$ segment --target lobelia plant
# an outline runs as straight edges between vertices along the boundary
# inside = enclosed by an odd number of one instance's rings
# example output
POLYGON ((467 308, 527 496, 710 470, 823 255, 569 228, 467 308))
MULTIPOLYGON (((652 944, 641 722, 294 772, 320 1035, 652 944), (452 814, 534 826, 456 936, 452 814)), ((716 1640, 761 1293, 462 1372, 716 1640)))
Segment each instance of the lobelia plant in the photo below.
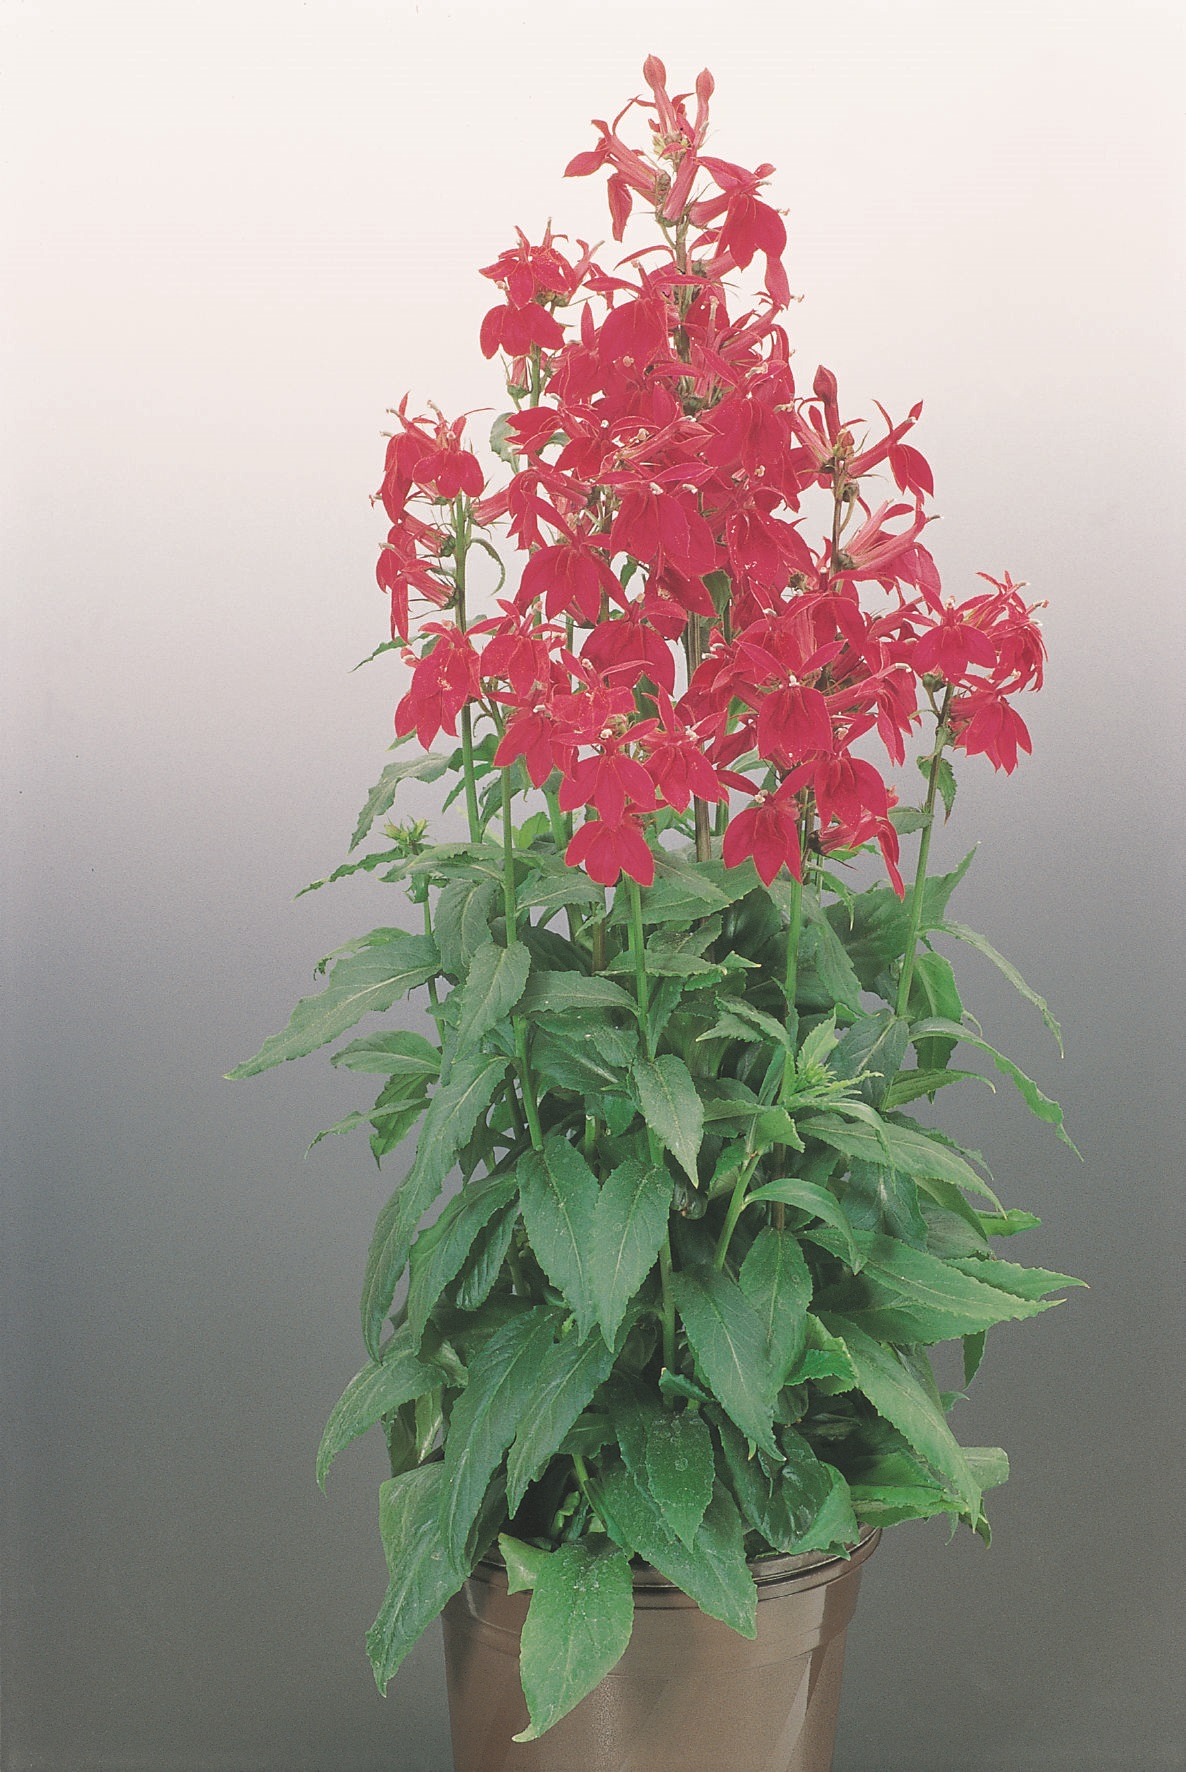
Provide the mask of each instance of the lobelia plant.
POLYGON ((966 943, 997 965, 1059 1037, 1047 1006, 985 939, 949 917, 949 900, 968 866, 928 873, 932 825, 955 799, 954 754, 982 754, 1008 774, 1031 743, 1013 698, 1041 686, 1044 650, 1034 613, 1008 575, 953 603, 923 542, 932 472, 909 438, 922 406, 874 436, 842 418, 835 377, 823 367, 800 393, 786 333, 785 225, 762 193, 771 165, 749 170, 705 152, 712 75, 674 98, 650 56, 651 147, 631 147, 618 131, 637 98, 566 169, 574 177, 605 169, 615 241, 639 199, 656 237, 608 272, 585 242, 523 236, 482 273, 500 292, 481 329, 482 353, 507 359, 510 401, 490 437, 504 473, 491 485, 458 420, 396 413, 379 495, 391 525, 377 571, 391 608, 391 649, 412 672, 395 712, 396 747, 418 747, 386 767, 361 811, 352 852, 386 819, 402 781, 453 777, 469 836, 434 845, 422 823, 383 823, 384 842, 330 876, 369 872, 406 887, 423 929, 376 928, 320 963, 329 980, 234 1078, 315 1050, 423 989, 427 1032, 378 1025, 334 1052, 333 1064, 383 1079, 377 1101, 329 1130, 366 1126, 378 1161, 419 1128, 410 1170, 378 1217, 361 1311, 368 1359, 328 1419, 317 1475, 364 1429, 383 1427, 392 1466, 379 1503, 391 1583, 367 1642, 380 1689, 478 1561, 500 1547, 514 1588, 533 1588, 520 1661, 533 1738, 562 1716, 612 1668, 631 1635, 631 1559, 649 1562, 727 1626, 753 1636, 757 1598, 749 1562, 770 1553, 845 1552, 862 1528, 946 1513, 988 1538, 982 1493, 1007 1477, 1005 1452, 957 1443, 929 1349, 961 1341, 964 1383, 976 1373, 991 1326, 1037 1315, 1071 1279, 999 1258, 990 1244, 1039 1222, 998 1202, 978 1157, 908 1110, 954 1084, 988 1078, 954 1063, 960 1048, 983 1054, 1066 1143, 1060 1109, 967 1018, 944 945, 966 943), (874 756, 901 771, 913 745, 925 785, 919 806, 901 806, 874 756), (759 260, 765 277, 748 307, 733 283, 759 260), (898 868, 902 834, 918 834, 910 886, 898 868), (888 882, 869 879, 864 853, 881 856, 888 882))

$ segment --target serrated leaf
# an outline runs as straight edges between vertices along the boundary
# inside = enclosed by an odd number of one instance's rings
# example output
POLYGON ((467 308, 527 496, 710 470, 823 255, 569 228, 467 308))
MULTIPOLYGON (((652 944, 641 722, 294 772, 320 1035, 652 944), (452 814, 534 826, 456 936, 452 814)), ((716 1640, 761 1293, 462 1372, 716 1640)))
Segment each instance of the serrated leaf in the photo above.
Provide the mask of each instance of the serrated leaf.
POLYGON ((908 1043, 907 1024, 886 1007, 872 1015, 863 1015, 847 1029, 830 1057, 829 1067, 837 1078, 853 1079, 865 1074, 862 1089, 865 1099, 875 1106, 880 1106, 889 1083, 898 1071, 908 1043))
POLYGON ((933 1176, 997 1202, 991 1189, 963 1158, 945 1144, 921 1131, 886 1120, 882 1121, 879 1134, 866 1126, 842 1120, 835 1114, 800 1119, 799 1124, 801 1132, 819 1139, 846 1155, 876 1164, 886 1162, 917 1179, 933 1176))
POLYGON ((504 947, 489 943, 477 949, 464 979, 449 1004, 456 1005, 451 1047, 454 1058, 477 1046, 485 1034, 509 1013, 522 996, 530 967, 530 956, 527 948, 517 940, 504 947))
POLYGON ((516 1742, 533 1741, 551 1727, 593 1689, 616 1664, 627 1647, 633 1627, 633 1583, 628 1558, 615 1544, 577 1542, 560 1546, 540 1568, 521 1637, 520 1674, 531 1722, 529 1728, 513 1737, 516 1742))
POLYGON ((821 1219, 840 1233, 849 1264, 855 1269, 859 1268, 861 1259, 847 1215, 839 1201, 824 1187, 801 1178, 792 1177, 762 1186, 748 1195, 748 1203, 772 1202, 789 1205, 821 1219))
POLYGON ((449 881, 441 892, 433 917, 434 935, 440 952, 442 969, 452 978, 463 979, 477 951, 491 942, 491 921, 500 900, 499 883, 484 876, 468 873, 449 881))
POLYGON ((1061 1028, 1051 1013, 1045 1000, 1029 986, 1018 970, 981 934, 957 922, 944 921, 933 925, 934 932, 949 935, 972 947, 990 961, 1026 1000, 1038 1009, 1045 1024, 1057 1042, 1061 1056, 1063 1050, 1061 1028))
POLYGON ((973 1521, 980 1516, 981 1490, 942 1412, 919 1379, 908 1370, 892 1349, 882 1346, 844 1316, 825 1312, 820 1314, 825 1326, 842 1340, 857 1374, 857 1385, 881 1416, 897 1429, 960 1503, 965 1516, 973 1521))
POLYGON ((843 945, 832 924, 824 917, 816 915, 802 930, 800 945, 800 964, 813 969, 830 1002, 844 1005, 854 1013, 860 1013, 861 983, 843 945))
POLYGON ((523 1398, 522 1417, 507 1462, 507 1512, 513 1518, 528 1487, 558 1451, 575 1422, 611 1371, 613 1352, 596 1336, 582 1342, 571 1332, 547 1350, 523 1398))
POLYGON ((677 1414, 667 1411, 657 1413, 649 1424, 646 1437, 645 1466, 650 1494, 658 1505, 667 1526, 691 1548, 713 1493, 715 1466, 711 1436, 707 1424, 698 1413, 686 1409, 677 1414))
POLYGON ((536 1032, 531 1049, 532 1067, 537 1083, 574 1091, 591 1100, 605 1092, 624 1090, 628 1074, 638 1051, 637 1030, 597 1023, 592 1017, 557 1017, 536 1032))
POLYGON ((560 870, 542 869, 534 870, 517 890, 517 906, 519 910, 537 909, 549 914, 559 909, 569 907, 604 908, 605 889, 579 870, 564 868, 560 870))
POLYGON ((468 1571, 448 1554, 441 1537, 438 1520, 444 1477, 442 1464, 436 1462, 415 1468, 382 1484, 380 1491, 380 1527, 389 1570, 389 1585, 377 1618, 366 1639, 377 1685, 381 1693, 423 1631, 438 1617, 448 1599, 460 1588, 468 1571))
POLYGON ((463 1266, 478 1235, 498 1212, 512 1202, 518 1187, 514 1173, 488 1176, 467 1185, 450 1201, 433 1224, 417 1238, 410 1252, 411 1273, 407 1304, 407 1321, 416 1335, 422 1332, 434 1305, 463 1266))
POLYGON ((371 789, 360 813, 348 852, 352 852, 365 838, 376 820, 390 809, 399 785, 404 780, 412 778, 428 782, 436 781, 449 768, 448 759, 440 755, 429 753, 418 757, 386 765, 379 779, 371 789))
POLYGON ((441 1534, 448 1556, 463 1560, 468 1538, 492 1477, 522 1422, 525 1397, 530 1394, 533 1378, 553 1344, 558 1316, 550 1306, 539 1306, 505 1323, 469 1362, 469 1382, 453 1408, 445 1444, 440 1513, 441 1534))
POLYGON ((959 1081, 972 1080, 982 1084, 995 1094, 995 1085, 980 1073, 947 1068, 935 1071, 912 1070, 900 1071, 887 1091, 881 1105, 883 1112, 890 1113, 925 1095, 930 1096, 942 1088, 959 1081))
POLYGON ((741 1290, 761 1322, 765 1334, 768 1359, 775 1388, 779 1388, 804 1350, 806 1333, 806 1314, 812 1298, 812 1279, 797 1238, 789 1231, 766 1227, 757 1235, 740 1268, 739 1279, 741 1290))
POLYGON ((641 1113, 649 1128, 672 1154, 695 1186, 697 1182, 697 1159, 703 1135, 703 1107, 691 1075, 683 1061, 673 1055, 664 1055, 656 1059, 637 1057, 631 1072, 631 1085, 641 1113))
POLYGON ((667 1169, 628 1159, 613 1170, 602 1185, 596 1204, 589 1258, 589 1280, 596 1313, 606 1344, 612 1347, 627 1306, 656 1261, 666 1233, 673 1189, 667 1169))
POLYGON ((1062 1111, 1058 1104, 1043 1093, 1033 1081, 1010 1060, 962 1024, 942 1018, 930 1018, 912 1025, 911 1037, 914 1041, 934 1035, 945 1035, 981 1050, 991 1058, 997 1070, 1011 1079, 1035 1117, 1052 1126, 1059 1137, 1077 1156, 1081 1155, 1065 1130, 1062 1111))
POLYGON ((853 1158, 850 1162, 848 1180, 844 1190, 845 1209, 855 1230, 886 1232, 919 1250, 927 1246, 928 1224, 922 1213, 918 1185, 913 1178, 894 1168, 853 1158))
POLYGON ((520 1011, 526 1016, 535 1019, 586 1012, 598 1013, 607 1010, 621 1010, 637 1016, 637 1005, 634 998, 620 986, 601 976, 590 976, 578 971, 545 971, 534 972, 523 995, 520 1011))
POLYGON ((994 1256, 975 1256, 951 1260, 948 1265, 982 1283, 1010 1293, 1019 1298, 1033 1300, 1044 1298, 1051 1292, 1068 1287, 1086 1287, 1087 1282, 1071 1276, 1034 1267, 1028 1267, 1008 1262, 994 1256))
POLYGON ((398 1076, 410 1082, 433 1082, 439 1074, 441 1055, 439 1050, 420 1034, 405 1030, 380 1031, 355 1040, 331 1057, 330 1064, 353 1071, 398 1076))
MULTIPOLYGON (((964 1011, 951 963, 941 954, 923 949, 916 957, 911 981, 909 1012, 912 1023, 927 1017, 938 1017, 960 1022, 964 1011)), ((952 1038, 935 1037, 926 1039, 913 1039, 919 1067, 924 1070, 944 1070, 956 1043, 952 1038)))
POLYGON ((506 1058, 475 1053, 457 1061, 449 1081, 437 1090, 429 1105, 410 1172, 379 1216, 371 1243, 362 1299, 363 1336, 373 1355, 399 1279, 407 1263, 413 1236, 423 1215, 436 1198, 460 1150, 470 1136, 480 1116, 485 1113, 507 1070, 506 1058))
MULTIPOLYGON (((865 1258, 855 1304, 847 1297, 825 1295, 818 1301, 821 1309, 837 1308, 874 1339, 898 1345, 926 1345, 979 1332, 1000 1322, 1033 1316, 1050 1307, 1036 1298, 992 1286, 967 1271, 965 1265, 948 1261, 884 1235, 860 1233, 857 1239, 865 1258)), ((979 1264, 989 1268, 990 1258, 979 1264)))
POLYGON ((690 1596, 702 1610, 752 1640, 756 1634, 757 1591, 745 1559, 743 1523, 730 1496, 719 1482, 690 1549, 667 1526, 653 1498, 624 1465, 617 1465, 591 1484, 591 1493, 611 1532, 623 1549, 635 1552, 690 1596))
POLYGON ((772 1404, 777 1384, 767 1358, 766 1333, 762 1322, 734 1279, 710 1266, 676 1272, 671 1279, 671 1293, 680 1316, 701 1377, 738 1427, 757 1445, 778 1456, 772 1430, 772 1404))
POLYGON ((577 1319, 577 1334, 584 1341, 596 1317, 589 1269, 598 1199, 598 1183, 582 1154, 562 1137, 547 1137, 541 1152, 529 1152, 520 1162, 518 1172, 523 1218, 533 1252, 547 1276, 562 1293, 577 1319))
POLYGON ((369 1013, 385 1010, 414 988, 435 976, 438 970, 437 950, 431 938, 386 930, 385 939, 338 960, 332 968, 326 988, 317 995, 299 1001, 285 1030, 268 1038, 255 1056, 227 1074, 233 1081, 250 1077, 282 1062, 306 1055, 335 1039, 369 1013))
POLYGON ((405 1324, 381 1348, 378 1362, 369 1362, 349 1383, 328 1417, 317 1455, 316 1476, 322 1488, 333 1460, 344 1447, 375 1425, 381 1417, 442 1383, 442 1368, 419 1356, 419 1337, 405 1324))
POLYGON ((785 1553, 794 1551, 831 1493, 831 1468, 822 1465, 801 1437, 788 1431, 784 1437, 791 1455, 776 1465, 757 1456, 733 1423, 715 1408, 710 1411, 720 1441, 727 1480, 747 1524, 761 1534, 772 1549, 785 1553))

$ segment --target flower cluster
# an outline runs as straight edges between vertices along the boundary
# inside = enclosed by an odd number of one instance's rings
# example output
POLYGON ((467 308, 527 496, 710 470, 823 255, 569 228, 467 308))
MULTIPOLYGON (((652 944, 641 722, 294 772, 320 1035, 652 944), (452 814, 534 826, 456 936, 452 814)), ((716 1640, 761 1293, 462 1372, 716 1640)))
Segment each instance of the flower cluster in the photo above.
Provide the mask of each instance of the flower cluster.
POLYGON ((392 525, 377 570, 412 677, 395 722, 426 745, 484 718, 495 731, 494 764, 522 766, 568 824, 567 860, 608 886, 625 873, 649 885, 659 822, 688 818, 702 859, 717 838, 727 866, 750 857, 766 884, 784 867, 799 880, 806 857, 877 843, 900 893, 893 791, 867 749, 898 765, 927 705, 936 720, 936 745, 982 754, 1008 772, 1031 742, 1011 698, 1041 683, 1043 646, 1033 614, 1008 576, 958 604, 945 599, 924 536, 933 475, 909 437, 922 406, 868 434, 863 420, 843 418, 834 375, 820 367, 808 393, 798 390, 782 318, 789 301, 783 220, 762 194, 772 166, 747 169, 704 152, 713 79, 703 71, 692 94, 669 96, 663 65, 652 55, 643 68, 651 99, 634 99, 566 169, 574 177, 606 170, 614 238, 620 240, 636 200, 652 214, 658 239, 611 270, 549 229, 537 246, 524 237, 483 271, 501 296, 481 324, 481 350, 507 359, 512 406, 491 439, 510 473, 492 488, 465 439, 465 421, 397 413, 379 495, 392 525), (499 562, 498 613, 474 621, 465 577, 476 548, 499 562), (629 145, 619 130, 635 105, 650 109, 650 150, 629 145), (761 258, 765 277, 750 306, 735 297, 731 277, 761 258), (413 598, 434 619, 412 622, 413 598))

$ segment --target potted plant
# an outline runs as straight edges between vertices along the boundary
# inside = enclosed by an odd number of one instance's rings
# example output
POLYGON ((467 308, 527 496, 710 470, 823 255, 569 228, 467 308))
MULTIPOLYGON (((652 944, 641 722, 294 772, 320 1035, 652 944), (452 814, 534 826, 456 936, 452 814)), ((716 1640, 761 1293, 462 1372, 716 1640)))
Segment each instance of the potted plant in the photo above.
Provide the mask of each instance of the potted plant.
POLYGON ((963 1056, 980 1053, 1066 1141, 1060 1109, 966 1017, 949 953, 967 943, 996 964, 1058 1034, 1045 1002, 948 907, 971 856, 947 874, 928 869, 932 825, 955 800, 954 759, 979 753, 1006 774, 1031 745, 1014 698, 1041 685, 1044 649, 1034 612, 1007 574, 949 601, 924 539, 933 476, 910 437, 922 408, 872 428, 844 417, 833 375, 820 367, 807 391, 791 369, 784 224, 764 193, 770 165, 748 170, 705 150, 712 76, 678 97, 648 57, 650 146, 630 146, 621 113, 566 170, 575 177, 606 170, 615 241, 637 202, 653 228, 648 244, 608 270, 585 242, 523 236, 483 272, 499 293, 480 330, 484 356, 504 356, 511 407, 494 423, 489 475, 457 420, 396 410, 379 496, 391 526, 378 565, 396 658, 412 670, 395 707, 396 753, 366 800, 341 877, 365 870, 407 889, 417 925, 373 929, 320 964, 329 979, 234 1077, 312 1052, 367 1022, 331 1062, 382 1079, 377 1100, 331 1130, 365 1126, 379 1162, 417 1131, 410 1169, 378 1216, 361 1309, 368 1359, 329 1417, 317 1475, 355 1435, 380 1426, 392 1463, 379 1503, 391 1583, 367 1643, 381 1690, 428 1623, 446 1611, 458 1772, 484 1767, 829 1766, 842 1639, 861 1563, 884 1525, 944 1513, 988 1538, 982 1495, 1008 1474, 1004 1452, 957 1443, 930 1349, 958 1341, 968 1383, 992 1325, 1037 1315, 1069 1278, 1001 1259, 993 1244, 1038 1222, 999 1203, 977 1159, 936 1126, 930 1106, 950 1085, 987 1081, 963 1056), (391 813, 401 782, 451 779, 466 835, 445 843, 391 813), (370 1019, 423 992, 423 1031, 370 1019), (886 774, 918 782, 917 804, 901 803, 886 774))

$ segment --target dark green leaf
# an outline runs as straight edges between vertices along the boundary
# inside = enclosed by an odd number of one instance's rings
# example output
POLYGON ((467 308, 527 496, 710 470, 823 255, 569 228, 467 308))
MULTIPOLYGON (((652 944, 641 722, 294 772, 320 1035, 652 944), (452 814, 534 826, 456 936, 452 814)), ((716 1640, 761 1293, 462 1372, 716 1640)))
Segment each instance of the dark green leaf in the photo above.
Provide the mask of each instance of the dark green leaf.
POLYGON ((823 1141, 846 1155, 874 1163, 889 1163, 916 1179, 932 1176, 977 1193, 997 1203, 995 1195, 964 1159, 944 1143, 920 1130, 889 1121, 882 1121, 879 1137, 871 1128, 842 1120, 835 1113, 800 1119, 801 1132, 823 1141))
POLYGON ((394 1333, 381 1350, 378 1362, 370 1362, 351 1380, 329 1416, 317 1456, 317 1481, 322 1487, 333 1460, 346 1445, 376 1424, 384 1415, 442 1383, 442 1368, 418 1356, 419 1339, 406 1324, 394 1333))
POLYGON ((385 1010, 418 985, 435 976, 438 970, 437 950, 430 938, 385 930, 383 940, 344 957, 333 966, 326 988, 319 995, 300 1000, 285 1031, 269 1037, 256 1055, 227 1074, 235 1081, 252 1076, 284 1061, 306 1055, 333 1040, 368 1013, 385 1010))
POLYGON ((641 1113, 649 1128, 678 1161, 695 1187, 697 1180, 697 1158, 703 1135, 703 1107, 690 1073, 682 1060, 672 1055, 665 1055, 653 1060, 642 1056, 635 1060, 631 1075, 631 1083, 641 1113))
POLYGON ((448 1599, 460 1588, 467 1572, 463 1565, 449 1556, 441 1537, 438 1521, 445 1472, 439 1462, 410 1470, 384 1483, 380 1491, 380 1526, 391 1579, 377 1618, 366 1639, 378 1689, 382 1692, 412 1646, 439 1615, 448 1599))
POLYGON ((706 1422, 692 1409, 677 1414, 665 1410, 656 1414, 649 1424, 646 1439, 645 1462, 649 1490, 668 1527, 685 1545, 692 1547, 714 1490, 715 1468, 711 1436, 706 1422))
POLYGON ((786 1376, 803 1352, 806 1332, 806 1313, 812 1297, 812 1281, 800 1245, 792 1232, 766 1227, 759 1233, 743 1261, 739 1276, 740 1288, 762 1323, 774 1388, 780 1388, 786 1376))
POLYGON ((880 1105, 889 1084, 899 1069, 908 1041, 907 1024, 886 1007, 871 1016, 862 1016, 847 1029, 829 1058, 829 1068, 837 1078, 852 1079, 868 1072, 863 1088, 864 1097, 875 1106, 880 1105))
POLYGON ((512 1202, 491 1220, 478 1234, 471 1248, 461 1275, 454 1288, 453 1295, 458 1308, 468 1312, 477 1311, 484 1305, 502 1273, 519 1215, 517 1202, 512 1202))
POLYGON ((576 1421, 610 1372, 613 1354, 597 1336, 582 1342, 571 1332, 545 1351, 537 1372, 530 1377, 524 1391, 520 1424, 508 1458, 507 1509, 511 1518, 517 1510, 529 1484, 538 1476, 549 1459, 556 1454, 576 1421))
POLYGON ((823 1323, 843 1341, 856 1372, 858 1386, 881 1416, 893 1425, 958 1499, 966 1518, 979 1518, 981 1491, 961 1448, 953 1436, 941 1410, 926 1389, 891 1348, 884 1347, 844 1317, 823 1312, 823 1323))
POLYGON ((599 1023, 590 1016, 557 1017, 535 1033, 531 1049, 532 1068, 538 1083, 572 1091, 592 1100, 609 1091, 624 1091, 638 1048, 637 1032, 632 1028, 619 1028, 599 1023))
POLYGON ((475 1240, 493 1216, 511 1203, 518 1189, 514 1173, 489 1176, 467 1185, 450 1201, 433 1224, 416 1239, 410 1254, 411 1274, 407 1307, 408 1321, 415 1333, 422 1332, 433 1306, 459 1272, 475 1240))
MULTIPOLYGON (((939 953, 923 950, 917 954, 911 981, 909 1011, 913 1023, 928 1017, 947 1018, 959 1023, 963 1015, 963 1006, 950 962, 939 953)), ((942 1071, 947 1065, 956 1042, 952 1038, 936 1037, 914 1040, 919 1068, 925 1071, 934 1070, 942 1071)))
POLYGON ((655 1263, 666 1232, 673 1191, 671 1179, 666 1169, 628 1159, 610 1173, 601 1188, 596 1204, 589 1258, 589 1277, 595 1309, 606 1344, 614 1344, 625 1309, 655 1263))
POLYGON ((766 1328, 735 1280, 712 1267, 702 1267, 673 1274, 670 1287, 700 1373, 718 1401, 743 1432, 760 1447, 778 1456, 772 1432, 772 1402, 777 1384, 767 1359, 766 1328))
POLYGON ((858 1015, 860 1011, 861 982, 833 925, 827 918, 818 915, 803 927, 800 945, 800 965, 813 970, 829 1002, 843 1005, 858 1015))
POLYGON ((457 1061, 448 1083, 437 1089, 428 1109, 412 1167, 404 1182, 380 1214, 370 1248, 362 1302, 363 1333, 371 1353, 377 1351, 379 1336, 399 1279, 408 1260, 412 1239, 421 1219, 436 1198, 459 1151, 488 1107, 506 1072, 506 1059, 476 1053, 457 1061))
POLYGON ((1045 1024, 1058 1043, 1060 1055, 1062 1051, 1061 1028, 1051 1013, 1045 1000, 1032 989, 1013 965, 983 936, 960 923, 945 921, 933 925, 935 933, 944 933, 973 947, 992 963, 1025 999, 1038 1009, 1045 1024))
POLYGON ((840 1233, 849 1263, 855 1269, 859 1268, 861 1260, 847 1215, 838 1200, 824 1187, 801 1178, 786 1178, 753 1190, 748 1196, 748 1203, 770 1202, 791 1205, 813 1217, 821 1218, 840 1233))
POLYGON ((540 1568, 521 1638, 520 1673, 531 1725, 512 1739, 518 1742, 534 1741, 584 1698, 618 1662, 629 1641, 633 1625, 633 1588, 629 1559, 616 1545, 581 1542, 561 1545, 540 1568))
POLYGON ((463 1561, 470 1531, 480 1510, 491 1479, 523 1420, 524 1405, 538 1370, 553 1345, 558 1316, 550 1307, 540 1306, 511 1319, 491 1337, 469 1365, 469 1383, 454 1406, 445 1443, 440 1519, 445 1549, 451 1558, 463 1561))
POLYGON ((390 809, 400 782, 410 778, 431 782, 440 778, 448 767, 448 758, 429 753, 424 755, 386 765, 378 781, 370 791, 361 811, 349 847, 350 853, 365 839, 376 819, 390 809))
POLYGON ((562 1137, 547 1137, 542 1152, 529 1152, 521 1161, 518 1172, 523 1217, 532 1248, 544 1272, 564 1296, 576 1317, 578 1337, 583 1341, 596 1319, 590 1272, 599 1184, 581 1153, 562 1137))
POLYGON ((484 1035, 509 1013, 522 995, 530 967, 530 958, 527 948, 517 940, 504 947, 489 943, 477 949, 464 979, 449 1004, 456 1010, 452 1050, 454 1058, 476 1047, 484 1035))
POLYGON ((921 1209, 918 1184, 900 1170, 854 1158, 850 1162, 848 1181, 844 1186, 844 1203, 850 1222, 856 1230, 887 1232, 920 1250, 927 1245, 928 1225, 921 1209))
POLYGON ((484 875, 464 874, 449 881, 442 890, 433 918, 434 934, 440 953, 442 968, 452 978, 463 979, 477 951, 491 942, 491 920, 500 901, 499 883, 484 875))
POLYGON ((1058 1136, 1076 1155, 1081 1155, 1064 1129, 1062 1111, 1058 1104, 1049 1098, 1010 1060, 962 1024, 942 1018, 929 1018, 912 1026, 911 1037, 914 1041, 934 1035, 943 1035, 970 1045, 988 1054, 997 1069, 1013 1081, 1031 1111, 1037 1118, 1054 1127, 1058 1136))
POLYGON ((433 1082, 440 1071, 440 1051, 420 1034, 404 1030, 378 1032, 355 1040, 331 1057, 331 1063, 353 1071, 388 1074, 412 1082, 433 1082))
MULTIPOLYGON (((1032 1316, 1049 1307, 1030 1298, 986 1284, 966 1270, 969 1264, 951 1263, 888 1236, 861 1233, 857 1239, 865 1258, 856 1305, 849 1302, 849 1288, 843 1288, 844 1298, 823 1297, 820 1306, 843 1309, 847 1317, 875 1339, 899 1345, 933 1343, 978 1332, 1000 1322, 1032 1316)), ((970 1265, 987 1269, 993 1265, 991 1258, 970 1265)))
POLYGON ((635 1017, 637 1006, 633 997, 620 986, 601 976, 589 976, 577 971, 536 971, 531 978, 520 1005, 523 1014, 534 1019, 585 1012, 602 1013, 606 1010, 622 1010, 635 1017))
POLYGON ((1068 1287, 1084 1287, 1087 1283, 1080 1279, 1035 1267, 1026 1267, 989 1256, 953 1260, 947 1265, 987 1285, 1006 1291, 1021 1299, 1034 1300, 1046 1297, 1049 1293, 1068 1287))
POLYGON ((624 1550, 636 1552, 686 1593, 705 1611, 751 1640, 756 1634, 757 1592, 745 1559, 743 1525, 732 1500, 719 1482, 691 1549, 685 1545, 665 1523, 655 1501, 624 1465, 618 1465, 590 1485, 594 1500, 612 1534, 624 1550))

